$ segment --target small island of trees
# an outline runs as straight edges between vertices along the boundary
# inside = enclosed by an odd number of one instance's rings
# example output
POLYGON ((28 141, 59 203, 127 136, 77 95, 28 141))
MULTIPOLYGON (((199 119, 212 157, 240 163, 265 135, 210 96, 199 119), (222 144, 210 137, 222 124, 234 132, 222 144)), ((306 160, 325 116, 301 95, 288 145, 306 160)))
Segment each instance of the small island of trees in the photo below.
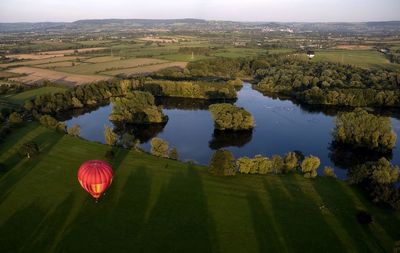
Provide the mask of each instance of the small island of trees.
POLYGON ((109 117, 110 121, 116 121, 138 124, 163 123, 167 121, 168 117, 163 114, 160 108, 155 105, 154 97, 150 93, 141 91, 133 91, 122 97, 116 97, 111 99, 113 106, 113 110, 109 117))
POLYGON ((362 109, 357 109, 352 112, 339 113, 336 119, 336 126, 333 133, 335 141, 339 143, 348 144, 357 147, 367 148, 372 150, 385 151, 393 149, 396 142, 397 136, 392 129, 390 118, 373 115, 362 109))
POLYGON ((231 130, 235 131, 244 130, 249 130, 253 129, 254 125, 254 120, 252 115, 244 109, 230 104, 225 103, 221 104, 216 104, 209 106, 209 110, 211 113, 214 120, 214 125, 217 130, 231 130))

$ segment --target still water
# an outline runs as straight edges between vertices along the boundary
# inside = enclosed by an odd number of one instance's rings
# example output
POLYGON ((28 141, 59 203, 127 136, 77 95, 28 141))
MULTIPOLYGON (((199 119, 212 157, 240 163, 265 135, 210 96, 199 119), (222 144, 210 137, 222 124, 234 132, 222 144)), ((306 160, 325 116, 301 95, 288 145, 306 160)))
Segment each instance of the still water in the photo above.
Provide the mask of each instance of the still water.
MULTIPOLYGON (((235 157, 247 156, 252 157, 258 154, 270 157, 275 154, 282 155, 291 151, 300 151, 305 155, 315 155, 321 159, 321 171, 324 166, 333 166, 339 178, 346 178, 346 172, 343 168, 355 160, 361 160, 374 156, 363 151, 356 151, 349 148, 332 145, 332 132, 334 128, 334 122, 336 111, 317 109, 304 108, 288 100, 268 97, 252 89, 251 85, 247 83, 238 93, 237 106, 243 107, 254 116, 256 126, 252 132, 229 133, 221 134, 215 133, 211 115, 207 108, 210 102, 198 100, 164 99, 158 102, 164 107, 163 112, 170 118, 166 126, 158 125, 147 127, 132 127, 123 131, 128 130, 141 140, 142 146, 145 150, 150 150, 150 139, 157 136, 169 142, 170 147, 177 147, 180 160, 193 160, 201 164, 208 164, 212 154, 217 148, 224 148, 232 151, 235 157)), ((104 143, 104 125, 115 127, 116 132, 121 132, 121 128, 115 126, 107 119, 112 110, 112 103, 92 111, 73 116, 66 123, 68 127, 77 124, 81 126, 81 138, 104 143)), ((392 154, 387 154, 394 164, 400 164, 400 120, 391 118, 394 131, 399 135, 397 143, 398 148, 393 150, 392 154)))

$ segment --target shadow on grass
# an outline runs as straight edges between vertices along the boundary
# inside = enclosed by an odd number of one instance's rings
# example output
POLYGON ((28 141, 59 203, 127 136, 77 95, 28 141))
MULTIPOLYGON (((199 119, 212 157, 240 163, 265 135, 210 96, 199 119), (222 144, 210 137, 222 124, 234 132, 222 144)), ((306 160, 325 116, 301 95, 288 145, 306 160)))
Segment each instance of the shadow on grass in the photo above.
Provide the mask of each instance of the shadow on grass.
POLYGON ((290 252, 299 252, 305 249, 309 252, 346 252, 346 249, 322 215, 321 211, 311 197, 302 191, 298 181, 294 178, 298 175, 285 175, 285 177, 293 177, 294 187, 287 188, 285 180, 282 180, 283 186, 287 190, 283 190, 279 187, 275 187, 268 183, 268 179, 264 180, 264 187, 266 191, 270 193, 270 202, 273 210, 275 210, 274 217, 276 224, 278 224, 286 246, 290 252), (291 191, 293 198, 282 201, 286 195, 285 191, 291 191), (315 237, 310 237, 310 234, 315 234, 315 237))
POLYGON ((113 159, 112 160, 108 160, 113 169, 115 175, 116 172, 120 167, 122 163, 126 157, 129 153, 129 150, 121 148, 117 148, 113 149, 115 155, 113 159))
POLYGON ((29 237, 32 233, 32 228, 36 228, 40 223, 46 214, 37 204, 33 202, 27 206, 15 212, 6 222, 1 225, 0 230, 0 252, 18 252, 22 245, 28 242, 29 237))
POLYGON ((46 156, 49 151, 59 142, 63 135, 54 132, 50 134, 48 133, 44 133, 31 140, 37 143, 40 147, 40 151, 39 155, 30 159, 25 158, 21 158, 19 154, 15 153, 5 162, 6 166, 11 168, 9 172, 0 178, 0 204, 5 200, 12 190, 15 185, 21 180, 41 161, 42 157, 46 156), (22 163, 18 168, 14 168, 20 163, 22 163))
POLYGON ((218 249, 215 232, 215 225, 212 219, 208 214, 207 204, 203 190, 203 185, 201 179, 196 170, 188 166, 187 170, 175 173, 170 180, 167 185, 163 187, 157 202, 151 212, 149 218, 143 231, 142 244, 138 251, 155 252, 209 252, 218 249))
MULTIPOLYGON (((6 143, 1 142, 1 146, 0 153, 8 151, 8 150, 13 148, 16 144, 15 142, 7 141, 9 137, 11 140, 16 140, 17 144, 21 139, 24 139, 31 132, 35 131, 39 126, 40 125, 35 125, 33 126, 27 126, 27 127, 20 130, 18 128, 14 128, 9 136, 7 136, 6 143)), ((10 157, 1 161, 0 162, 5 164, 5 169, 1 170, 0 173, 0 179, 17 164, 21 160, 20 155, 19 157, 17 153, 13 153, 10 157)), ((29 137, 26 141, 30 140, 29 137)))
POLYGON ((284 246, 280 245, 279 241, 280 236, 274 225, 274 218, 270 211, 264 206, 259 196, 254 192, 250 191, 247 196, 247 200, 252 214, 254 230, 258 244, 259 252, 279 252, 283 251, 284 246))
POLYGON ((61 201, 52 211, 45 215, 44 214, 42 220, 36 227, 32 227, 33 231, 30 235, 26 237, 27 239, 25 243, 20 245, 22 250, 28 252, 51 252, 52 245, 57 243, 59 235, 63 233, 66 226, 68 222, 68 217, 73 210, 71 210, 76 200, 76 196, 71 193, 69 193, 64 200, 61 201))
MULTIPOLYGON (((327 181, 316 180, 313 185, 316 192, 320 193, 320 197, 324 202, 326 207, 343 223, 342 226, 348 229, 348 234, 354 237, 354 243, 353 247, 357 247, 357 250, 361 252, 377 252, 379 251, 384 252, 386 251, 379 240, 368 225, 362 225, 357 222, 356 215, 359 210, 356 208, 357 204, 362 202, 359 200, 352 199, 348 192, 351 189, 344 189, 342 185, 338 182, 333 181, 328 188, 323 183, 327 181)), ((365 207, 358 209, 368 211, 365 207)))

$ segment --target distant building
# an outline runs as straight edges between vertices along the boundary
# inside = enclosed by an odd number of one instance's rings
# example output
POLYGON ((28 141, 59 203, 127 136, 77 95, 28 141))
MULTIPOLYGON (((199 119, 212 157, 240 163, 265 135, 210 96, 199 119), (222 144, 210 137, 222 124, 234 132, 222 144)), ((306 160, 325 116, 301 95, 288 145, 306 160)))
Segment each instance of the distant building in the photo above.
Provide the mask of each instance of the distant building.
POLYGON ((315 57, 315 52, 313 51, 309 51, 311 50, 307 51, 307 55, 309 59, 311 59, 315 57))
POLYGON ((241 41, 236 41, 238 42, 233 42, 233 45, 236 46, 240 47, 247 46, 247 42, 241 41))

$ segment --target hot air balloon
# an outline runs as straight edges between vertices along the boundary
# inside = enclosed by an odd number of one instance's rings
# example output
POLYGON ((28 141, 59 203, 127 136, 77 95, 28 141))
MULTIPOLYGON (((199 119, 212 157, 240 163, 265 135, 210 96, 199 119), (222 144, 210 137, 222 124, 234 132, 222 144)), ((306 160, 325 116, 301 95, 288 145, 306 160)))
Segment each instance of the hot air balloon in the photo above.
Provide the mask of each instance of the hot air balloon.
POLYGON ((105 191, 110 185, 112 181, 113 176, 113 172, 111 166, 107 162, 99 160, 89 160, 81 165, 78 171, 78 180, 81 186, 91 195, 97 200, 105 191))

